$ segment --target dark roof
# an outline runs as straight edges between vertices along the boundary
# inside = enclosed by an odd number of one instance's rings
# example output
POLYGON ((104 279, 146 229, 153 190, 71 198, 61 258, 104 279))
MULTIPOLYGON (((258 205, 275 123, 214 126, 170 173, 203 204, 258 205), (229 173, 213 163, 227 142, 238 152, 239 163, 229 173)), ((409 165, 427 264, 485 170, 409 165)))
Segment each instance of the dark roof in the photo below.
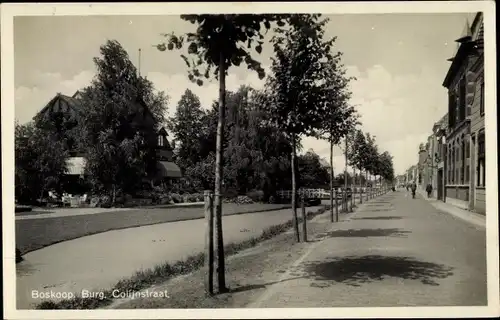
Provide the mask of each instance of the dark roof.
MULTIPOLYGON (((72 97, 59 93, 47 103, 47 105, 33 118, 38 119, 42 117, 49 117, 55 113, 62 113, 78 121, 80 117, 80 113, 82 109, 82 104, 79 98, 81 96, 81 92, 77 91, 72 97)), ((151 111, 147 105, 142 98, 139 98, 135 101, 129 102, 134 109, 138 111, 135 112, 136 115, 140 114, 144 117, 150 116, 153 121, 155 119, 151 111)))
POLYGON ((459 42, 457 51, 454 57, 447 60, 451 61, 451 65, 449 69, 443 82, 443 86, 448 88, 467 56, 476 52, 483 49, 484 43, 483 37, 483 33, 482 12, 477 13, 471 26, 467 23, 464 31, 461 38, 455 41, 459 42), (478 35, 476 39, 471 38, 476 32, 479 27, 478 35))
POLYGON ((49 117, 55 113, 62 113, 68 115, 76 120, 79 118, 81 109, 81 104, 79 100, 59 93, 47 103, 47 104, 34 118, 49 117))

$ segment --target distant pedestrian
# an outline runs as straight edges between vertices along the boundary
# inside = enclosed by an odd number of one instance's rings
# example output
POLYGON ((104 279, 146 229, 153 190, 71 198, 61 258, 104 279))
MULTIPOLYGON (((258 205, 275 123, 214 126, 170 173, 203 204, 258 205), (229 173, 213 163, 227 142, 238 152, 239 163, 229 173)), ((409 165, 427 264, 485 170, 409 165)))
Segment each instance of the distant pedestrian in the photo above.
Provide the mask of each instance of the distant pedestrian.
POLYGON ((416 190, 417 186, 415 181, 413 181, 411 185, 411 187, 412 197, 415 198, 416 194, 416 190))
POLYGON ((426 190, 428 198, 430 198, 432 193, 432 184, 429 183, 428 185, 427 183, 426 190))

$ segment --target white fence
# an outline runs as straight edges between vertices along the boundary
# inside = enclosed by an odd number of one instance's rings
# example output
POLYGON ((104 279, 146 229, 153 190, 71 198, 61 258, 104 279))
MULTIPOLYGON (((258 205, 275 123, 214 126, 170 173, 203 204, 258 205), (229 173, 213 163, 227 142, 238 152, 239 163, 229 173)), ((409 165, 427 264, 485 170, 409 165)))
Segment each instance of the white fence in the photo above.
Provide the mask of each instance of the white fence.
MULTIPOLYGON (((298 189, 297 194, 300 198, 303 194, 307 199, 330 198, 330 193, 328 189, 298 189)), ((364 187, 355 187, 349 188, 348 186, 348 192, 358 194, 362 193, 362 194, 366 193, 368 188, 364 187)), ((282 198, 291 198, 292 194, 292 190, 281 190, 276 193, 282 198)), ((337 188, 337 194, 342 194, 345 188, 337 188)), ((370 190, 375 190, 379 188, 373 188, 370 190)))

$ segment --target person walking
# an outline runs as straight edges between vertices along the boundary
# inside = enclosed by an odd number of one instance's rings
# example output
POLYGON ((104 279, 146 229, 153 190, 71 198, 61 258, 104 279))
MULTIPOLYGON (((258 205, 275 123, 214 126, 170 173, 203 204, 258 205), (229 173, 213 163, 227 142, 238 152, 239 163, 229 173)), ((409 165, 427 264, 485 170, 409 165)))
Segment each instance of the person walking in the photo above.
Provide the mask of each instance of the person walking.
POLYGON ((417 186, 415 181, 413 181, 411 185, 411 187, 412 197, 415 198, 416 194, 416 190, 417 186))
POLYGON ((429 183, 428 185, 427 183, 426 190, 428 198, 430 198, 432 193, 432 184, 429 183))

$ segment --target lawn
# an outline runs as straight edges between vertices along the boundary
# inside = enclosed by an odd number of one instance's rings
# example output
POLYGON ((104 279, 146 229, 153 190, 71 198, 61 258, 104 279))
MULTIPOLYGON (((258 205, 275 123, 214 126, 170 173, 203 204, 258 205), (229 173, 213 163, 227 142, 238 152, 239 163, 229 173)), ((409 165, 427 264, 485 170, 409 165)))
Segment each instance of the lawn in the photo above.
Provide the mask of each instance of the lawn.
MULTIPOLYGON (((16 220, 16 247, 24 254, 60 242, 107 231, 184 220, 199 219, 204 217, 204 209, 197 207, 190 207, 180 208, 165 208, 143 209, 82 215, 36 219, 16 220)), ((276 204, 246 204, 242 205, 232 204, 223 204, 223 215, 230 215, 257 212, 262 212, 282 209, 291 207, 290 205, 276 204)))

